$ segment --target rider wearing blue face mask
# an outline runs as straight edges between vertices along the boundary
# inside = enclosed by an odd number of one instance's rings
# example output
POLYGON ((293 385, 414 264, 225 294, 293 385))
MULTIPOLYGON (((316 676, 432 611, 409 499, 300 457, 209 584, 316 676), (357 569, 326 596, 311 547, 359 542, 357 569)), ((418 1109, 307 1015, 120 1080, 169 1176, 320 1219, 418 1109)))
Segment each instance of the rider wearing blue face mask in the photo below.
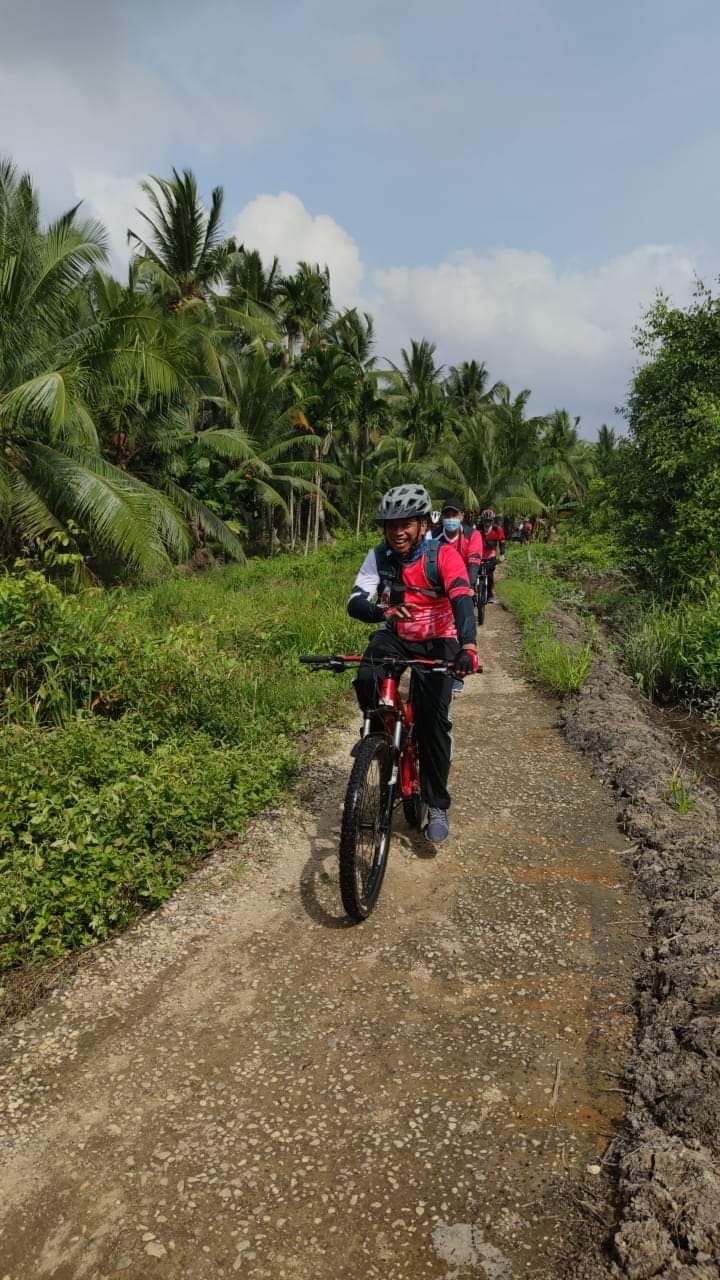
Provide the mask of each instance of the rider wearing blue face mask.
POLYGON ((464 522, 465 511, 462 503, 454 499, 447 499, 442 507, 441 516, 442 527, 441 538, 453 545, 466 563, 470 585, 474 589, 476 585, 483 556, 483 535, 471 525, 464 522))
MULTIPOLYGON (((471 588, 475 590, 483 557, 483 535, 471 525, 464 523, 465 512, 461 502, 454 499, 447 499, 443 505, 441 513, 441 529, 440 538, 454 546, 466 564, 471 588)), ((462 681, 454 681, 453 693, 461 692, 464 686, 462 681)))

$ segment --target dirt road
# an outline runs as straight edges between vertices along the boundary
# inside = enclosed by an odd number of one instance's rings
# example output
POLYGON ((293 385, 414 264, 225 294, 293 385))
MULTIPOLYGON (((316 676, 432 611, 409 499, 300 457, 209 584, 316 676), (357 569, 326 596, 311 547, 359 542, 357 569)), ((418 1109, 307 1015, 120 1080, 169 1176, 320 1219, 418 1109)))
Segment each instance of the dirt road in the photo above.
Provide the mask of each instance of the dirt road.
POLYGON ((456 748, 452 839, 436 853, 404 832, 396 839, 379 909, 362 928, 345 928, 336 893, 335 848, 355 716, 307 771, 291 808, 262 818, 241 846, 215 858, 167 907, 103 950, 66 988, 4 1037, 0 1061, 0 1122, 5 1150, 0 1181, 0 1275, 15 1280, 244 1276, 306 1280, 557 1276, 584 1227, 582 1180, 594 1179, 623 1099, 613 1075, 628 1058, 632 956, 627 935, 639 910, 627 885, 611 803, 556 728, 556 707, 515 673, 516 636, 508 616, 492 609, 481 641, 487 668, 455 702, 456 748))

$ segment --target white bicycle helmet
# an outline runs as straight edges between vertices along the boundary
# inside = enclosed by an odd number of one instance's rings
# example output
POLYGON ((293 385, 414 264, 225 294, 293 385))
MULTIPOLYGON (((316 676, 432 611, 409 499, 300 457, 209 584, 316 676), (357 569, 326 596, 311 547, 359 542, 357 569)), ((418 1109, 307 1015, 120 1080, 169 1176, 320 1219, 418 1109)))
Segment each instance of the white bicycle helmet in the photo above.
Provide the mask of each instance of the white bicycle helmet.
POLYGON ((409 518, 415 517, 420 518, 431 515, 431 499, 426 489, 422 485, 406 484, 391 488, 382 497, 375 517, 377 523, 383 523, 389 520, 409 518))

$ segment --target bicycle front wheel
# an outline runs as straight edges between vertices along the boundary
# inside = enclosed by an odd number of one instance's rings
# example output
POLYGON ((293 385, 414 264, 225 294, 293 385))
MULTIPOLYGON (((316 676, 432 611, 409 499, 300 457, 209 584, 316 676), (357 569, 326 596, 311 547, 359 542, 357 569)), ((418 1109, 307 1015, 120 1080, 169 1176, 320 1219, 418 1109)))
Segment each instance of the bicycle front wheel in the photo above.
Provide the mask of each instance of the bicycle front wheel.
POLYGON ((352 919, 359 921, 366 919, 377 902, 386 869, 391 836, 394 786, 391 782, 393 749, 387 739, 379 735, 371 735, 361 740, 348 783, 343 812, 339 852, 339 876, 343 908, 352 919))

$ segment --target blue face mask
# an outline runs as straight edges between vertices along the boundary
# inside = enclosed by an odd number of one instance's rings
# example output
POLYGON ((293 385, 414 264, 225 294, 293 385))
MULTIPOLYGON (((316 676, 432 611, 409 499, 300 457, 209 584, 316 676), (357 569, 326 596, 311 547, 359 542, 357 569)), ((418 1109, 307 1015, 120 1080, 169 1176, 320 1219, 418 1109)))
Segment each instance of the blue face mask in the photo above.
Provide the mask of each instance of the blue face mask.
POLYGON ((449 518, 447 519, 443 519, 443 528, 446 533, 453 534, 460 530, 461 522, 459 518, 449 518))

